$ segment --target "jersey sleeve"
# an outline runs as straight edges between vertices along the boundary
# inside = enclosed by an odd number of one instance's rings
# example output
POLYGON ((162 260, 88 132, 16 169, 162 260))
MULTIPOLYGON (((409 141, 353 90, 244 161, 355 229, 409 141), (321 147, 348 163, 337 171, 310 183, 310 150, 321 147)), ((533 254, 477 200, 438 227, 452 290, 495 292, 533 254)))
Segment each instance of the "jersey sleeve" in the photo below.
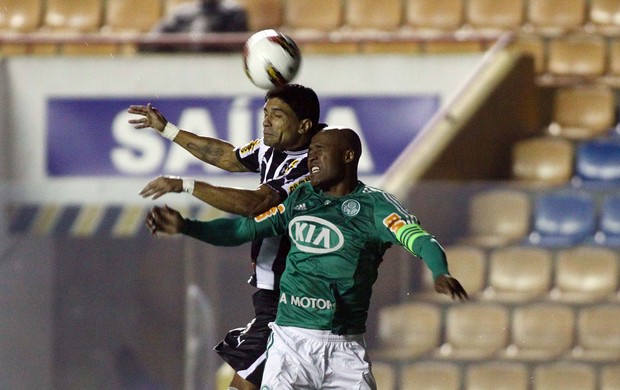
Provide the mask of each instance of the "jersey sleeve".
POLYGON ((242 146, 235 148, 235 154, 237 158, 249 171, 254 172, 260 172, 260 164, 261 158, 260 153, 263 142, 262 138, 260 139, 256 139, 242 146))
POLYGON ((254 218, 236 217, 238 218, 221 218, 208 221, 201 221, 190 219, 185 219, 181 233, 207 243, 217 246, 237 246, 253 240, 282 235, 286 230, 287 223, 286 208, 285 204, 281 204, 254 218))
POLYGON ((283 175, 266 180, 263 184, 268 186, 280 194, 281 199, 285 199, 298 187, 305 182, 310 180, 307 164, 307 155, 303 155, 298 158, 289 161, 286 169, 283 175))
POLYGON ((416 217, 411 214, 390 194, 384 193, 385 201, 381 202, 377 202, 375 210, 375 222, 379 231, 383 233, 383 237, 388 242, 394 243, 402 246, 415 256, 423 260, 425 264, 429 267, 435 279, 441 275, 449 274, 445 252, 437 240, 430 234, 421 227, 416 217))

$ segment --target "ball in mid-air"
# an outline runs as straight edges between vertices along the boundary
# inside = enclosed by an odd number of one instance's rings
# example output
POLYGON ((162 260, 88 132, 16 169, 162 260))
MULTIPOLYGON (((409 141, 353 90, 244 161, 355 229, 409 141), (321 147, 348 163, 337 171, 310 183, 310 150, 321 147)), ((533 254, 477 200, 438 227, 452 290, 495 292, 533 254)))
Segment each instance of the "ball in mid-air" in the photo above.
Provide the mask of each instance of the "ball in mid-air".
POLYGON ((244 71, 253 84, 262 89, 271 89, 289 82, 295 77, 299 69, 301 62, 301 53, 296 43, 289 37, 273 29, 267 29, 255 33, 246 41, 243 51, 243 59, 244 71))

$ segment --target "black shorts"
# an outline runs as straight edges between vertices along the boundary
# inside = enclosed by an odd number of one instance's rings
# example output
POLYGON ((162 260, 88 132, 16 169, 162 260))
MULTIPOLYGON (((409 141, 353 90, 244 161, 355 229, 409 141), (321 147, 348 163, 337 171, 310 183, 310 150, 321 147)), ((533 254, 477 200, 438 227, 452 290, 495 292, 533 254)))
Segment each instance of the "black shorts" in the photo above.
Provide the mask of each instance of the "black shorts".
POLYGON ((255 318, 245 327, 232 329, 226 336, 214 349, 235 371, 238 375, 260 388, 260 386, 266 359, 266 345, 271 332, 268 324, 275 321, 279 296, 278 291, 260 289, 252 295, 255 312, 255 318))

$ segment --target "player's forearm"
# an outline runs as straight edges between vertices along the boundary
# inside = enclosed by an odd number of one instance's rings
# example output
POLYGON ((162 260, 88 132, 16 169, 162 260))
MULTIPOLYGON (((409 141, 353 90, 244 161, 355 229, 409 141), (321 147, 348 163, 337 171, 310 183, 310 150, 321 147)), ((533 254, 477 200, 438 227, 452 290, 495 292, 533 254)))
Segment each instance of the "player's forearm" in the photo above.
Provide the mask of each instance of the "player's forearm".
POLYGON ((209 164, 231 172, 242 172, 247 170, 236 158, 233 145, 225 141, 209 137, 203 137, 181 129, 173 141, 188 151, 197 158, 209 164))
POLYGON ((206 203, 218 209, 230 213, 250 217, 257 215, 279 204, 281 200, 279 194, 270 188, 263 186, 256 190, 248 190, 235 188, 215 186, 205 182, 196 182, 192 195, 206 203))
POLYGON ((423 230, 418 224, 410 224, 404 226, 397 231, 397 239, 412 253, 422 259, 431 271, 435 279, 444 274, 449 274, 445 252, 438 242, 428 233, 423 230))
POLYGON ((250 232, 244 224, 244 218, 229 219, 225 218, 221 218, 210 221, 200 221, 184 218, 180 233, 217 246, 237 246, 249 241, 252 239, 250 232))

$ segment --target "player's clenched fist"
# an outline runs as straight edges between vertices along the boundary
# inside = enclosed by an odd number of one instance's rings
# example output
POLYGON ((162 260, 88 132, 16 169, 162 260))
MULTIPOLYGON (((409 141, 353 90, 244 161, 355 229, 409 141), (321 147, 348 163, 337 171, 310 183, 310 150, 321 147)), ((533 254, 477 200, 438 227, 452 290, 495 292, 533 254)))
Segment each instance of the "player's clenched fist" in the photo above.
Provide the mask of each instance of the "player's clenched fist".
POLYGON ((154 206, 146 216, 146 226, 153 236, 156 236, 158 232, 169 234, 177 234, 181 232, 184 222, 183 218, 179 212, 165 205, 164 207, 154 206))

